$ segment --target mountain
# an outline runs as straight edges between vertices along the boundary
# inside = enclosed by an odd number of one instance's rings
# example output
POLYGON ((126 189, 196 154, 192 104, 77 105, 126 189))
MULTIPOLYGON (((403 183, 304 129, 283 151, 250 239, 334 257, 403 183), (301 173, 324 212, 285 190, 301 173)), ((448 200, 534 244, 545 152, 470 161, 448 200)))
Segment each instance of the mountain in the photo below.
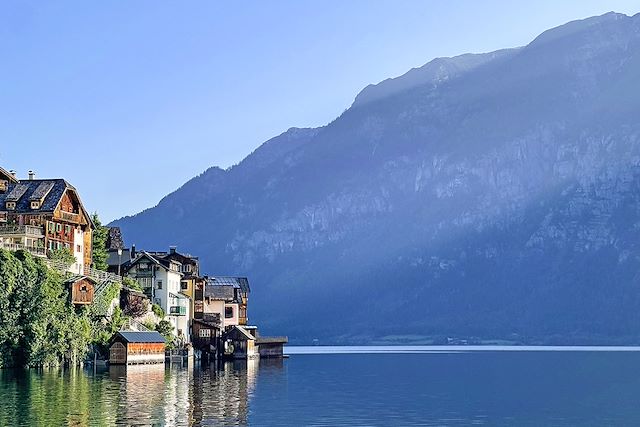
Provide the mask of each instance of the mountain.
POLYGON ((448 337, 471 340, 501 340, 531 343, 639 343, 640 339, 640 53, 640 17, 611 13, 550 29, 522 48, 435 60, 421 68, 361 91, 351 108, 327 126, 316 129, 292 129, 266 142, 238 165, 226 170, 211 168, 159 202, 158 206, 114 222, 137 247, 159 248, 174 244, 201 257, 207 273, 248 275, 252 282, 250 318, 268 333, 289 334, 293 343, 319 342, 441 342, 448 337))

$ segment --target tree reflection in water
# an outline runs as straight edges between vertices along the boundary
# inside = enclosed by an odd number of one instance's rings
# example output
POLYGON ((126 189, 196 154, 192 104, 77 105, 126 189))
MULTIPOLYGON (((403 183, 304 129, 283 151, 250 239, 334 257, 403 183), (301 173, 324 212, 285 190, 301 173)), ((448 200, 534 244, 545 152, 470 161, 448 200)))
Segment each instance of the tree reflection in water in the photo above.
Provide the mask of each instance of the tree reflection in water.
POLYGON ((0 400, 3 406, 0 416, 0 425, 22 425, 35 426, 70 425, 247 425, 251 402, 258 380, 259 374, 282 375, 284 369, 283 360, 245 361, 222 362, 218 364, 159 365, 115 366, 94 371, 90 369, 63 370, 59 369, 18 371, 0 370, 0 400))

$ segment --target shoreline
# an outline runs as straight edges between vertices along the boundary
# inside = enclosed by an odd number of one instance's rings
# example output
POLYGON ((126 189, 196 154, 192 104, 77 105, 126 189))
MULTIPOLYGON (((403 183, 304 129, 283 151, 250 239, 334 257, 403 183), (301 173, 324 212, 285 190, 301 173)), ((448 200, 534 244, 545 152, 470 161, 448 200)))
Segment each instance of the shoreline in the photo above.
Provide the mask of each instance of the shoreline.
POLYGON ((582 346, 572 345, 563 346, 533 345, 413 345, 392 345, 384 346, 372 345, 368 346, 285 346, 284 350, 286 355, 311 355, 334 354, 439 354, 485 352, 640 352, 640 346, 602 346, 586 345, 582 346))

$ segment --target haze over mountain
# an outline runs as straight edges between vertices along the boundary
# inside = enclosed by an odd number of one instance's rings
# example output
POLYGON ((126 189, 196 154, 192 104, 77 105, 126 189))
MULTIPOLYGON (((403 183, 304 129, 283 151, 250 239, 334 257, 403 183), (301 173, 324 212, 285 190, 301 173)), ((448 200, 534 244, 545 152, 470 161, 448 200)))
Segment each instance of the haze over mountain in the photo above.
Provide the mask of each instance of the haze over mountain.
POLYGON ((141 248, 162 248, 172 244, 201 257, 206 273, 247 275, 253 283, 249 316, 268 333, 288 334, 295 344, 317 338, 324 342, 413 341, 449 337, 556 343, 640 343, 640 59, 640 17, 611 13, 550 29, 524 47, 479 55, 439 58, 400 77, 366 87, 347 111, 329 125, 315 129, 292 129, 266 142, 239 164, 227 170, 211 168, 159 202, 157 206, 113 223, 121 227, 127 241, 141 248))

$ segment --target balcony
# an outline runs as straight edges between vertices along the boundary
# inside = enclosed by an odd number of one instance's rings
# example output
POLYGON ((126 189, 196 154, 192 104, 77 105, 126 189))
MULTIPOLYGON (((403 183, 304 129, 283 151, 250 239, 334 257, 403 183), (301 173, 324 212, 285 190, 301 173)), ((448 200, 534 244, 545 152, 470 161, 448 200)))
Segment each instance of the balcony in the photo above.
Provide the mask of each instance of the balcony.
POLYGON ((4 225, 0 227, 0 236, 24 236, 34 238, 40 238, 44 237, 44 232, 42 227, 27 225, 4 225))
POLYGON ((218 326, 221 324, 221 318, 220 313, 204 313, 202 318, 201 320, 206 323, 213 325, 218 326))
POLYGON ((170 315, 179 316, 185 316, 187 311, 187 310, 186 306, 170 306, 169 309, 169 313, 170 315))
POLYGON ((24 250, 30 252, 33 256, 46 257, 46 252, 45 248, 35 247, 26 246, 21 244, 16 243, 0 242, 0 248, 11 251, 24 250))
POLYGON ((169 314, 176 316, 185 316, 187 313, 187 308, 189 305, 189 298, 178 294, 169 293, 168 303, 169 309, 169 314))
POLYGON ((57 215, 56 216, 61 219, 65 221, 76 223, 80 223, 81 221, 81 217, 79 214, 68 212, 62 211, 58 211, 57 215))

